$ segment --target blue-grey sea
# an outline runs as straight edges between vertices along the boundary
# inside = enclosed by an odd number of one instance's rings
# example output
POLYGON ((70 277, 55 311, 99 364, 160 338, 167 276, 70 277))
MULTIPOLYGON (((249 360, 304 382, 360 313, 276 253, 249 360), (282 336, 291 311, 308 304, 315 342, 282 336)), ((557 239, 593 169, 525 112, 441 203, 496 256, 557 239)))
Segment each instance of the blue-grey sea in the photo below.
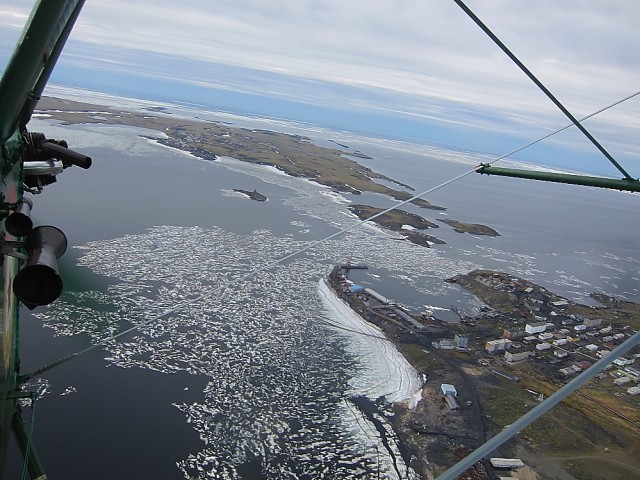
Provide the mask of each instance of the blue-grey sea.
MULTIPOLYGON (((467 293, 442 279, 478 268, 496 269, 527 278, 571 299, 593 304, 588 293, 603 292, 638 302, 640 296, 638 197, 620 192, 469 175, 424 197, 447 211, 405 208, 430 220, 451 219, 492 226, 501 236, 483 237, 457 233, 445 224, 429 232, 448 243, 426 249, 373 226, 364 226, 312 248, 274 268, 262 268, 357 221, 346 207, 352 202, 387 207, 395 201, 376 194, 343 195, 304 179, 288 177, 272 168, 246 164, 228 157, 209 162, 160 145, 145 137, 163 135, 149 130, 106 125, 63 126, 41 116, 29 128, 60 139, 95 158, 91 170, 68 169, 33 202, 35 225, 54 224, 67 233, 70 247, 60 263, 66 291, 52 306, 22 313, 22 372, 28 372, 137 323, 150 322, 136 331, 52 370, 32 384, 42 394, 36 405, 34 439, 50 478, 276 479, 357 478, 412 478, 413 472, 401 463, 397 444, 382 442, 380 433, 348 398, 357 395, 400 401, 415 393, 416 377, 386 343, 333 326, 358 323, 321 283, 334 264, 349 260, 371 266, 353 278, 418 311, 430 310, 444 320, 455 320, 451 306, 471 314, 482 305, 467 293), (252 201, 232 189, 258 190, 269 198, 265 203, 252 201)), ((422 192, 465 172, 486 157, 362 136, 271 119, 241 117, 186 107, 167 106, 176 114, 306 135, 320 145, 336 147, 336 142, 373 157, 356 161, 422 192)), ((140 108, 143 103, 110 99, 110 105, 140 108)))

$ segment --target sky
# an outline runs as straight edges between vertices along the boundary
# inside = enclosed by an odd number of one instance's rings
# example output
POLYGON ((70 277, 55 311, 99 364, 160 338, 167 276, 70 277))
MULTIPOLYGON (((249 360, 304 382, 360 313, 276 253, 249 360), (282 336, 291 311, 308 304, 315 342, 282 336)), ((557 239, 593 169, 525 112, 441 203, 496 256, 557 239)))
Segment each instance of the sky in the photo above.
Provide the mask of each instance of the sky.
MULTIPOLYGON (((266 2, 259 0, 180 1, 153 0, 88 0, 52 77, 52 83, 151 100, 193 103, 216 109, 317 123, 326 127, 499 155, 566 125, 570 122, 451 0, 285 0, 266 2)), ((468 0, 468 5, 578 119, 640 90, 640 28, 640 2, 633 0, 538 0, 534 2, 498 0, 468 0)), ((640 176, 640 97, 635 98, 584 123, 587 128, 634 177, 640 176)), ((520 154, 520 158, 542 164, 617 177, 621 176, 581 134, 569 131, 520 154)), ((28 15, 32 3, 21 0, 5 0, 0 8, 0 59, 4 65, 28 15)))

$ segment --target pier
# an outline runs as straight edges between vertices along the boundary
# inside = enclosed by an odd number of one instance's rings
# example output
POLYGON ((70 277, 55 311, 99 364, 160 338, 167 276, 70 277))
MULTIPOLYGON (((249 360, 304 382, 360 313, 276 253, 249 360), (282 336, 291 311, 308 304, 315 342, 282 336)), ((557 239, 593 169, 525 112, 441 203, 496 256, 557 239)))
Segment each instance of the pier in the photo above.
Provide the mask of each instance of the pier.
POLYGON ((346 264, 340 265, 340 269, 348 272, 350 270, 364 270, 368 269, 368 265, 364 265, 352 264, 348 263, 346 264))

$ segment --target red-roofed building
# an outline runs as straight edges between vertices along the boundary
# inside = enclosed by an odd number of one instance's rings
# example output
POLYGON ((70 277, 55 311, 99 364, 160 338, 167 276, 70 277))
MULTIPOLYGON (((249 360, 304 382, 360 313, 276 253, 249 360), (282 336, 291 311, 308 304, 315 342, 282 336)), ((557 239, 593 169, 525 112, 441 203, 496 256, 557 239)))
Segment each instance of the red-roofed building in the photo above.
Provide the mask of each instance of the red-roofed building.
POLYGON ((593 363, 585 360, 583 361, 577 362, 575 365, 579 367, 582 370, 589 368, 592 364, 593 363))

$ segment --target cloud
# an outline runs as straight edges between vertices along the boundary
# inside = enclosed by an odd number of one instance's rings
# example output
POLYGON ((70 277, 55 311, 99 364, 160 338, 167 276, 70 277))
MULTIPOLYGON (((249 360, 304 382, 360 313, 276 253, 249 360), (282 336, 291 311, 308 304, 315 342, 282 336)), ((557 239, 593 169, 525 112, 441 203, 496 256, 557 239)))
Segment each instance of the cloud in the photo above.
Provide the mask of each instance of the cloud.
MULTIPOLYGON (((532 126, 561 127, 567 120, 452 1, 394 0, 282 0, 274 3, 257 0, 183 1, 153 0, 94 0, 86 3, 62 60, 95 65, 150 76, 161 72, 185 83, 205 85, 310 102, 348 105, 463 125, 476 121, 486 128, 524 131, 532 126)), ((468 0, 468 4, 578 118, 640 89, 640 66, 635 58, 640 47, 640 1, 621 0, 508 2, 497 0, 468 0)), ((0 27, 9 29, 28 12, 27 1, 10 0, 0 13, 0 27)), ((640 115, 625 114, 625 133, 640 131, 640 115)), ((613 135, 612 122, 592 123, 613 135)), ((625 150, 635 149, 628 139, 625 150)))
MULTIPOLYGON (((530 96, 535 89, 516 68, 452 2, 331 0, 266 2, 245 0, 216 2, 214 7, 207 2, 163 2, 147 1, 127 2, 88 2, 72 38, 119 48, 134 48, 210 62, 286 74, 314 80, 398 91, 419 96, 446 98, 504 109, 507 102, 519 108, 518 95, 530 96)), ((640 45, 638 29, 632 27, 633 18, 640 19, 640 5, 635 2, 572 2, 538 1, 523 6, 517 3, 483 1, 470 4, 524 61, 567 102, 588 111, 636 88, 640 67, 630 60, 640 45)), ((539 108, 544 102, 534 101, 528 107, 539 108)))

